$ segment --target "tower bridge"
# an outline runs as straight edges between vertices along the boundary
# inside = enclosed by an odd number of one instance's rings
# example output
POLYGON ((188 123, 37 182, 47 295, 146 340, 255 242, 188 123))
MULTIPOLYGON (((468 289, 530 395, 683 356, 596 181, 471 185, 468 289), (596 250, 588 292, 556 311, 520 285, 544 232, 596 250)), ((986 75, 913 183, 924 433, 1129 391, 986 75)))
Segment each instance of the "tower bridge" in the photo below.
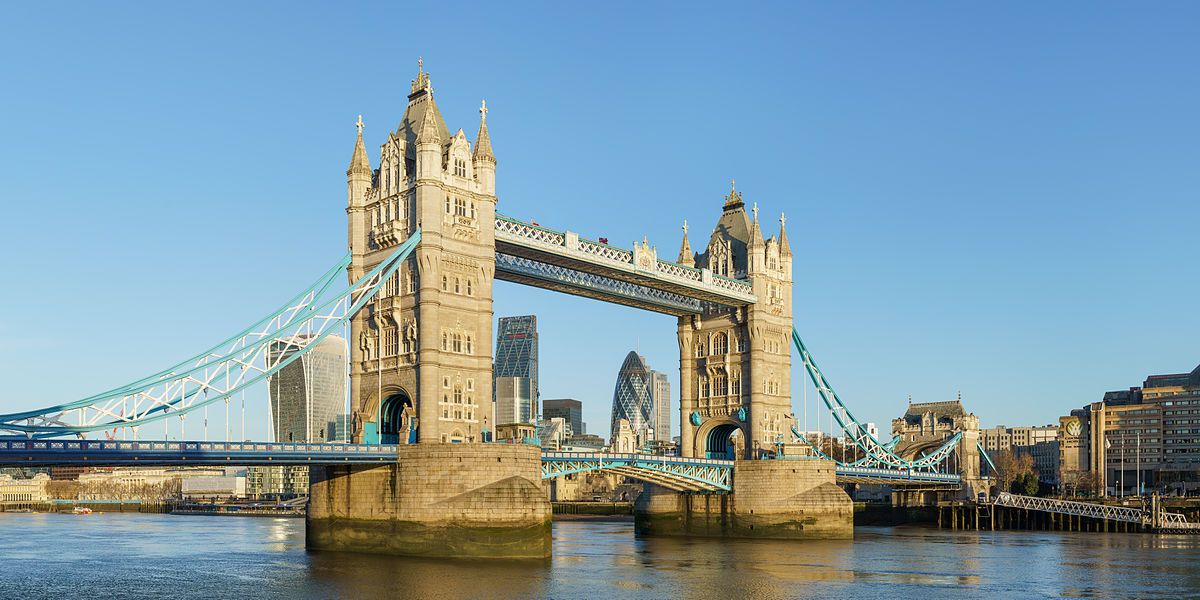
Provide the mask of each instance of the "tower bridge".
POLYGON ((426 555, 543 556, 549 552, 549 506, 540 481, 567 473, 603 469, 651 482, 638 507, 638 528, 644 532, 789 537, 850 536, 851 504, 836 480, 947 486, 960 480, 936 469, 957 447, 957 438, 918 459, 900 456, 865 431, 817 367, 792 324, 792 254, 782 214, 777 235, 764 236, 756 202, 748 212, 736 186, 724 197, 712 235, 693 252, 685 223, 678 258, 666 261, 646 239, 628 249, 497 214, 497 168, 482 102, 474 144, 459 129, 452 135, 435 101, 427 72, 419 70, 398 127, 387 133, 374 168, 367 154, 361 116, 347 176, 348 254, 305 290, 266 317, 214 346, 163 371, 88 398, 0 417, 0 460, 9 464, 156 462, 186 464, 238 460, 312 465, 308 541, 310 547, 426 555), (488 415, 482 407, 492 399, 492 297, 496 279, 661 313, 676 319, 680 366, 680 458, 611 454, 566 457, 521 444, 487 444, 488 415), (139 428, 177 418, 219 407, 244 394, 316 345, 300 346, 298 339, 317 341, 342 327, 349 327, 351 410, 355 427, 350 445, 185 442, 139 445, 139 428), (842 464, 819 451, 785 452, 806 442, 795 434, 790 377, 793 350, 802 361, 829 414, 865 458, 842 464), (87 435, 113 430, 135 439, 87 441, 87 435), (341 292, 334 283, 344 269, 350 285, 341 292))

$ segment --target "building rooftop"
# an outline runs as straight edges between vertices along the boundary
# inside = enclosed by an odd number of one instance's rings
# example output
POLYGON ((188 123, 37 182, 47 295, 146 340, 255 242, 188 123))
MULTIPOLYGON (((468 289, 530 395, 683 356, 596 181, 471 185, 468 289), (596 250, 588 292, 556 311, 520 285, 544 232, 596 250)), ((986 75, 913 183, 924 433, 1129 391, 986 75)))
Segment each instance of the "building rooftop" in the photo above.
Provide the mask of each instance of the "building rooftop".
POLYGON ((1178 387, 1193 386, 1200 386, 1200 365, 1199 365, 1189 373, 1175 374, 1154 375, 1148 376, 1143 385, 1143 388, 1178 387))
POLYGON ((939 420, 947 418, 966 416, 966 412, 962 406, 960 401, 954 401, 919 403, 914 403, 910 404, 903 418, 908 422, 914 424, 920 423, 921 419, 924 414, 932 412, 935 418, 939 420))

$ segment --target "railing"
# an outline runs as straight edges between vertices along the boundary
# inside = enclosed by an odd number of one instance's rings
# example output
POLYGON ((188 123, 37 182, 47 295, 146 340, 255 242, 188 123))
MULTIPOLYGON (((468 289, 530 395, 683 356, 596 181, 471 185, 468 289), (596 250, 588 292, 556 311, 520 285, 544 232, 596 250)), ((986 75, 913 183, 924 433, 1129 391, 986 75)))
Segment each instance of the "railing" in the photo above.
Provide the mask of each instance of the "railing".
POLYGON ((55 440, 0 440, 0 460, 18 458, 25 462, 59 462, 78 460, 99 463, 106 461, 125 462, 152 460, 160 462, 188 463, 206 460, 245 459, 256 460, 309 460, 313 459, 362 460, 397 459, 397 445, 325 443, 149 441, 81 440, 77 441, 55 440))
MULTIPOLYGON (((1000 492, 993 501, 994 505, 1090 518, 1133 523, 1150 526, 1154 525, 1153 513, 1139 508, 1118 506, 1026 496, 1000 492)), ((1200 532, 1200 523, 1187 522, 1183 514, 1160 511, 1158 529, 1165 530, 1200 532)))
MULTIPOLYGON (((497 239, 529 244, 534 247, 541 246, 555 252, 569 253, 574 252, 600 259, 599 263, 610 263, 624 271, 634 267, 634 252, 577 236, 571 233, 557 231, 496 214, 495 223, 497 239)), ((653 275, 662 279, 686 284, 690 287, 710 287, 714 289, 732 293, 744 300, 752 301, 753 288, 748 282, 716 275, 707 281, 701 270, 680 265, 660 259, 655 261, 651 270, 653 275)))
POLYGON ((859 467, 838 465, 835 470, 838 477, 856 477, 868 479, 899 481, 930 482, 941 482, 957 484, 961 482, 961 475, 950 473, 928 472, 911 469, 894 469, 871 467, 859 467))
POLYGON ((681 457, 651 454, 633 453, 572 452, 542 452, 542 461, 567 460, 602 460, 608 462, 619 462, 640 461, 702 466, 721 467, 732 468, 735 461, 731 460, 681 457))

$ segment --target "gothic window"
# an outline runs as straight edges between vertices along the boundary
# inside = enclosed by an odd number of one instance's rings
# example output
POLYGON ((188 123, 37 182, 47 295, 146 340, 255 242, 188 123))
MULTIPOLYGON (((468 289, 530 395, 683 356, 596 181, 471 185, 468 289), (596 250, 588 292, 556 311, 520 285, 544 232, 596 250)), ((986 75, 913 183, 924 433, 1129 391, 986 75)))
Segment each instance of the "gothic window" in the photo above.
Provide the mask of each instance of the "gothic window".
POLYGON ((718 374, 713 376, 712 393, 713 396, 723 396, 727 394, 725 376, 721 374, 718 374))
POLYGON ((396 355, 398 351, 397 340, 397 331, 395 327, 386 327, 383 332, 384 350, 384 355, 389 356, 396 355))
POLYGON ((456 332, 452 334, 453 346, 453 352, 460 353, 462 352, 462 334, 456 332))
POLYGON ((740 374, 734 373, 731 379, 730 395, 739 396, 741 395, 741 385, 740 374))
POLYGON ((476 218, 476 208, 475 203, 472 199, 470 202, 470 217, 472 218, 476 218))
POLYGON ((473 296, 472 283, 472 279, 468 278, 465 283, 466 287, 466 295, 469 296, 473 296))
POLYGON ((454 286, 454 293, 458 294, 461 293, 461 285, 460 281, 461 281, 459 277, 455 277, 454 286))
POLYGON ((445 206, 445 210, 447 214, 451 214, 452 211, 451 206, 451 198, 448 194, 446 197, 445 206))
POLYGON ((474 382, 473 378, 468 378, 466 381, 466 387, 467 391, 473 391, 474 389, 473 382, 474 382))
POLYGON ((700 379, 700 386, 699 395, 701 398, 705 398, 709 396, 709 386, 708 382, 706 378, 702 376, 700 379))
POLYGON ((737 352, 747 352, 747 346, 746 339, 740 335, 737 339, 737 352))
MULTIPOLYGON (((447 407, 443 407, 442 412, 442 417, 445 418, 449 418, 449 411, 447 407)), ((444 435, 443 437, 443 442, 444 440, 444 435)))
POLYGON ((704 351, 704 343, 697 343, 696 348, 696 358, 702 358, 705 356, 704 351))
POLYGON ((448 288, 448 277, 444 275, 443 274, 442 281, 442 290, 447 292, 448 288))
POLYGON ((445 330, 442 333, 442 342, 441 346, 443 351, 448 351, 448 334, 445 330))
POLYGON ((465 199, 457 198, 454 200, 455 212, 456 215, 465 217, 468 216, 467 205, 465 199))
POLYGON ((454 175, 461 177, 466 177, 466 160, 459 158, 454 160, 454 175))
POLYGON ((473 336, 470 334, 466 334, 466 345, 465 350, 466 354, 473 354, 473 336))
POLYGON ((461 385, 456 385, 454 388, 454 403, 459 404, 463 403, 463 391, 461 385))
POLYGON ((714 355, 720 356, 728 353, 728 340, 725 333, 718 333, 714 338, 712 353, 714 355))
POLYGON ((406 284, 407 292, 411 294, 415 292, 415 278, 412 272, 408 271, 406 274, 406 284))

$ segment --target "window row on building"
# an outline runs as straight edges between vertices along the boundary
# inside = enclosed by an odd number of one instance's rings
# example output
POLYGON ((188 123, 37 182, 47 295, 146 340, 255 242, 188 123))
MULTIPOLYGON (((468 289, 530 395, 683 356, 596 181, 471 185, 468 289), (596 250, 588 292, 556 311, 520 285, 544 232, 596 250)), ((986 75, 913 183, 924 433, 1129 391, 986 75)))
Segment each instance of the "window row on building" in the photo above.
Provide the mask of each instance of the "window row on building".
POLYGON ((471 355, 474 354, 474 337, 472 333, 457 330, 443 329, 441 335, 441 350, 447 352, 471 355))

